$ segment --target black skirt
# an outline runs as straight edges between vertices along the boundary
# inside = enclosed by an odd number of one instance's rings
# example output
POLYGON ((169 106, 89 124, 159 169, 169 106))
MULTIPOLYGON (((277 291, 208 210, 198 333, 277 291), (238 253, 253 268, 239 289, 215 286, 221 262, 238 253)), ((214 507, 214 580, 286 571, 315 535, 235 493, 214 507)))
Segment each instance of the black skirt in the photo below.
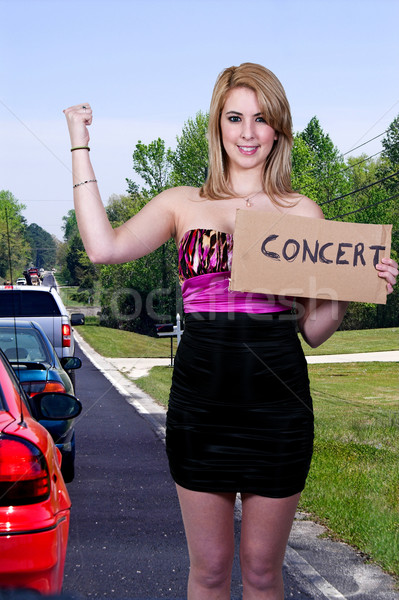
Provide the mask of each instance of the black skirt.
POLYGON ((279 314, 255 315, 243 313, 196 313, 186 315, 184 332, 176 354, 167 418, 166 445, 171 474, 176 483, 191 490, 209 492, 243 492, 276 498, 288 497, 303 490, 310 465, 313 445, 313 415, 306 361, 295 328, 292 314, 279 314))

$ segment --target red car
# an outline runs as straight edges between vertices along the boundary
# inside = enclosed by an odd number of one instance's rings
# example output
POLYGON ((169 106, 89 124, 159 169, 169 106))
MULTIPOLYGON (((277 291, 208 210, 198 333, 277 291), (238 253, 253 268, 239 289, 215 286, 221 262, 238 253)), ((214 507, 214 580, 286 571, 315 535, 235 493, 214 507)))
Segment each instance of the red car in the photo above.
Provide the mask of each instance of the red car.
POLYGON ((68 419, 76 417, 81 411, 81 404, 74 396, 60 393, 42 393, 29 400, 22 390, 10 364, 0 350, 0 588, 14 588, 35 590, 43 594, 57 594, 61 592, 68 536, 71 502, 60 470, 61 456, 49 433, 38 421, 68 419))

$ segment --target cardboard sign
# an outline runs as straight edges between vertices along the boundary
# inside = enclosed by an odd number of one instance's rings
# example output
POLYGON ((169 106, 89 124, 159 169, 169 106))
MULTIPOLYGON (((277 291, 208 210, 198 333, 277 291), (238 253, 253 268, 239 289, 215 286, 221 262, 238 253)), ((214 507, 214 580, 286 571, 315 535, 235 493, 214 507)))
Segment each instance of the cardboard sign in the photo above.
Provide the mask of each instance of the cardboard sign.
POLYGON ((392 226, 346 223, 284 214, 245 210, 238 210, 236 218, 231 282, 230 289, 235 291, 258 292, 272 295, 343 300, 386 304, 386 280, 379 278, 375 265, 384 257, 390 257, 392 226))

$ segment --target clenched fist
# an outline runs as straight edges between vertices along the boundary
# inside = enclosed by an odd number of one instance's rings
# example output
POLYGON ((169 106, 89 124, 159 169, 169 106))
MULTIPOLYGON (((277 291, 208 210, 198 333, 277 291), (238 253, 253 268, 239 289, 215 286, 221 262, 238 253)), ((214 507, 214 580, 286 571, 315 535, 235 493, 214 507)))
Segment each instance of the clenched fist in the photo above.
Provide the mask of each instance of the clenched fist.
POLYGON ((68 108, 63 111, 66 117, 71 141, 71 147, 88 146, 90 138, 88 129, 87 128, 92 122, 92 110, 89 103, 82 103, 68 108))

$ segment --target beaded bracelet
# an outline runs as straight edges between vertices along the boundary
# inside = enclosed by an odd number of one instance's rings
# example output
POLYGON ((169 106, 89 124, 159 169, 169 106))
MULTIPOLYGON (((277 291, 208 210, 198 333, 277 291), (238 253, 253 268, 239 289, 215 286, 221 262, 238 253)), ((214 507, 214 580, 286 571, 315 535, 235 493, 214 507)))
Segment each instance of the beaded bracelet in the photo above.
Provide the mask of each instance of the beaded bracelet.
POLYGON ((71 152, 75 151, 76 150, 85 149, 89 151, 90 151, 90 147, 86 146, 81 146, 79 147, 75 147, 71 148, 71 152))
POLYGON ((96 179, 89 179, 91 180, 87 180, 80 183, 78 183, 74 185, 73 184, 73 188, 75 188, 82 185, 92 182, 98 183, 96 179))

